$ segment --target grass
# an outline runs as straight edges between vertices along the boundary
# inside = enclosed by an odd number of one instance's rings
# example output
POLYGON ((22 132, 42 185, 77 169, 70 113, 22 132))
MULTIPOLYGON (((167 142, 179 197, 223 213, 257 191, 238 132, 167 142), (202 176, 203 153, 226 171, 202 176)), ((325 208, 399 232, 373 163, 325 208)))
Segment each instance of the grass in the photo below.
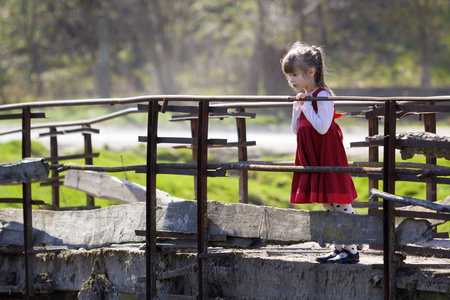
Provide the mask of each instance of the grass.
MULTIPOLYGON (((265 205, 286 208, 299 208, 311 210, 322 210, 321 205, 314 204, 302 205, 294 205, 289 203, 290 190, 292 177, 292 173, 264 172, 250 172, 248 184, 249 188, 249 203, 257 205, 265 205)), ((144 144, 133 149, 126 151, 113 151, 105 149, 95 149, 94 152, 99 152, 100 156, 94 159, 94 165, 113 166, 145 164, 146 150, 144 144)), ((230 172, 227 177, 208 178, 208 199, 220 201, 227 203, 237 203, 239 198, 239 179, 236 172, 230 172)), ((177 175, 157 175, 157 188, 166 191, 172 196, 187 199, 194 199, 194 178, 177 175)), ((60 187, 60 206, 64 207, 81 206, 87 205, 85 193, 64 187, 60 187)), ((396 194, 421 199, 426 199, 426 188, 424 183, 404 182, 396 182, 396 194)), ((192 153, 188 150, 160 149, 158 153, 158 162, 191 162, 192 153)), ((21 159, 21 141, 11 141, 0 145, 1 162, 13 162, 21 159)), ((353 178, 358 195, 357 201, 368 202, 368 179, 360 177, 353 178)), ((42 187, 37 183, 32 185, 33 200, 42 200, 51 204, 51 193, 49 187, 42 187)), ((146 178, 145 174, 138 174, 134 172, 111 173, 111 175, 137 183, 145 186, 146 178)), ((0 189, 0 195, 5 198, 12 197, 22 197, 21 185, 2 185, 0 189)), ((32 157, 44 157, 48 155, 47 151, 42 144, 33 141, 32 148, 32 157)), ((450 186, 441 184, 437 190, 437 200, 442 200, 450 194, 450 186)), ((94 203, 98 206, 104 207, 118 204, 112 201, 96 198, 94 203)), ((450 232, 450 222, 437 227, 439 232, 450 232)), ((21 208, 21 204, 0 204, 0 208, 21 208)), ((425 157, 416 156, 409 162, 425 163, 425 157)), ((437 164, 450 167, 450 161, 439 159, 437 164)), ((366 214, 368 209, 355 209, 358 214, 366 214)), ((283 157, 276 160, 293 160, 293 158, 283 157)), ((74 160, 70 162, 83 164, 83 160, 74 160)), ((211 160, 219 161, 217 157, 210 157, 211 160)), ((383 182, 379 181, 380 190, 383 182)), ((274 160, 269 156, 266 160, 274 160)))

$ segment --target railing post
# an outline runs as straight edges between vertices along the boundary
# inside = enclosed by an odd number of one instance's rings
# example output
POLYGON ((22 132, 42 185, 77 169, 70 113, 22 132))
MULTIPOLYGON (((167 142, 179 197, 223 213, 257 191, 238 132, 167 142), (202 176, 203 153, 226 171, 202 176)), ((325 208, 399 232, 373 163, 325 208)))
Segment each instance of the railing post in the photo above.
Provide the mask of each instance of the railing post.
MULTIPOLYGON (((239 203, 248 203, 248 170, 238 170, 239 178, 239 203)), ((246 130, 246 122, 244 118, 236 118, 237 128, 238 140, 238 144, 242 144, 247 141, 246 130)), ((238 146, 238 157, 239 161, 248 161, 247 146, 238 146)), ((238 113, 246 111, 241 107, 236 109, 238 113)))
MULTIPOLYGON (((393 261, 393 257, 395 253, 395 217, 394 219, 395 208, 394 203, 383 199, 383 245, 384 267, 384 296, 386 300, 395 300, 395 290, 396 286, 395 279, 395 267, 393 261)), ((388 193, 395 194, 395 154, 396 132, 396 101, 385 101, 384 130, 384 149, 383 172, 383 191, 388 193)))
MULTIPOLYGON (((379 134, 379 121, 378 117, 376 117, 368 119, 368 133, 369 137, 374 136, 379 134)), ((375 147, 369 147, 369 162, 379 162, 379 147, 377 146, 375 147)), ((373 188, 378 189, 379 187, 379 181, 376 179, 369 179, 369 197, 370 195, 371 197, 370 192, 373 188)), ((369 208, 369 212, 376 210, 379 210, 376 208, 369 208)), ((378 198, 373 198, 372 201, 377 202, 378 202, 378 198)))
MULTIPOLYGON (((191 126, 191 134, 192 138, 196 139, 198 136, 198 119, 192 119, 190 120, 191 126)), ((197 164, 198 160, 198 145, 192 145, 192 159, 194 164, 197 164)), ((195 200, 197 197, 197 176, 194 176, 194 192, 195 200)))
MULTIPOLYGON (((58 144, 56 132, 57 131, 56 127, 50 127, 50 154, 52 161, 53 164, 58 164, 59 162, 55 160, 52 160, 57 157, 58 157, 58 144)), ((52 191, 52 203, 53 207, 58 208, 60 207, 59 186, 60 185, 54 185, 54 182, 51 187, 52 191)), ((55 178, 59 176, 59 171, 56 169, 54 167, 51 171, 51 178, 55 178)))
MULTIPOLYGON (((84 139, 84 153, 88 155, 92 155, 93 152, 92 147, 92 137, 90 133, 83 133, 84 139)), ((87 194, 86 197, 87 203, 87 207, 94 207, 95 205, 95 198, 92 196, 87 194)), ((91 157, 86 157, 85 160, 85 164, 88 165, 93 165, 93 158, 91 157)), ((81 127, 90 128, 90 125, 84 125, 81 127)))
MULTIPOLYGON (((27 298, 34 295, 34 287, 33 289, 34 281, 34 255, 32 254, 33 246, 32 210, 32 198, 31 183, 22 183, 23 201, 23 217, 24 251, 25 259, 24 257, 25 269, 25 295, 27 298)), ((31 157, 31 112, 29 106, 22 109, 22 158, 31 157)))
POLYGON ((157 254, 156 251, 156 208, 157 204, 156 199, 156 186, 157 164, 157 147, 158 111, 158 101, 150 101, 148 111, 147 138, 147 159, 146 182, 146 246, 145 250, 146 258, 146 299, 153 299, 157 297, 156 280, 157 254))
MULTIPOLYGON (((433 202, 437 201, 437 185, 433 177, 431 177, 426 179, 426 200, 429 201, 433 201, 433 202)), ((436 115, 437 114, 434 113, 430 114, 424 114, 424 126, 425 132, 434 133, 435 135, 436 131, 436 115)), ((426 157, 426 163, 428 164, 432 164, 436 165, 437 162, 436 157, 426 157)), ((434 103, 430 101, 429 105, 434 105, 434 103)))
POLYGON ((197 178, 197 224, 198 250, 197 254, 198 264, 198 299, 204 299, 206 296, 206 280, 207 276, 204 276, 205 271, 203 267, 203 260, 207 252, 207 167, 208 145, 208 120, 209 101, 199 101, 198 130, 198 141, 197 178))

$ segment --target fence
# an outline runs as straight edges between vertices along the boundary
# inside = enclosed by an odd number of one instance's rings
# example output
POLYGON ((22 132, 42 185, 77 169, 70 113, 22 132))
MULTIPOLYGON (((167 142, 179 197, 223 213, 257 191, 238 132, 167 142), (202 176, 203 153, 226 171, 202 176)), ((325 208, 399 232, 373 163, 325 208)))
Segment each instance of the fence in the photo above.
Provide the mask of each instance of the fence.
MULTIPOLYGON (((436 184, 450 184, 450 179, 442 177, 450 175, 447 168, 436 168, 436 158, 428 157, 426 165, 405 165, 395 161, 395 147, 414 147, 437 148, 448 151, 450 146, 449 142, 429 141, 404 141, 396 138, 396 119, 412 113, 424 114, 425 132, 436 133, 436 113, 450 113, 450 106, 441 104, 450 102, 450 97, 330 97, 338 105, 365 107, 367 110, 361 113, 368 121, 368 134, 371 138, 379 133, 379 119, 384 117, 384 136, 379 140, 373 140, 352 144, 356 146, 369 147, 369 162, 353 165, 349 168, 335 167, 300 167, 291 165, 267 164, 247 161, 247 148, 255 143, 247 141, 245 119, 255 116, 251 113, 246 113, 245 109, 252 108, 289 106, 294 99, 290 97, 270 96, 150 96, 118 99, 103 99, 37 102, 5 105, 0 106, 0 111, 22 110, 22 114, 6 114, 0 116, 0 120, 17 118, 22 119, 22 154, 23 158, 31 156, 31 141, 30 130, 38 128, 48 128, 48 133, 41 135, 51 137, 51 153, 48 159, 52 164, 52 205, 59 207, 58 185, 61 178, 59 161, 68 159, 85 158, 85 165, 93 165, 92 159, 99 154, 92 153, 92 143, 91 134, 98 132, 90 125, 131 113, 148 112, 147 137, 139 137, 139 141, 147 143, 147 158, 145 164, 126 169, 147 174, 147 217, 146 232, 139 232, 146 235, 147 276, 146 281, 146 298, 156 297, 156 240, 157 234, 155 224, 156 196, 156 175, 165 173, 194 176, 198 211, 197 220, 199 299, 203 298, 206 287, 203 278, 203 261, 208 258, 206 228, 207 176, 221 176, 224 170, 238 170, 240 178, 240 191, 239 202, 248 203, 247 171, 320 172, 334 172, 359 173, 369 177, 369 189, 378 188, 378 181, 383 179, 383 191, 395 195, 395 182, 399 180, 411 181, 424 180, 427 186, 427 201, 436 201, 436 184), (102 117, 89 120, 31 126, 31 119, 44 117, 43 113, 32 113, 31 109, 64 106, 119 105, 138 104, 138 108, 128 109, 102 117), (158 136, 158 115, 168 111, 185 114, 173 120, 187 120, 191 122, 192 138, 168 138, 158 136), (165 143, 189 145, 193 151, 193 164, 158 164, 156 156, 157 144, 165 143), (236 118, 238 133, 238 143, 230 143, 221 139, 208 139, 208 120, 213 117, 221 118, 230 117, 236 118), (58 157, 57 136, 64 133, 80 133, 84 135, 85 151, 81 155, 58 157), (237 147, 239 163, 225 163, 217 165, 207 165, 208 147, 237 147), (379 163, 378 146, 383 146, 384 152, 383 163, 379 163), (64 127, 80 127, 75 129, 63 131, 57 129, 64 127), (196 105, 184 105, 187 101, 196 105), (170 103, 183 103, 174 106, 170 103), (418 170, 409 170, 405 168, 415 168, 418 170)), ((443 212, 439 213, 415 214, 395 211, 394 203, 383 197, 382 212, 378 210, 377 198, 367 204, 370 214, 383 214, 384 230, 385 299, 393 299, 395 287, 395 278, 392 254, 397 250, 393 240, 394 216, 403 216, 433 218, 449 220, 449 214, 443 212)), ((33 254, 31 208, 33 202, 31 192, 31 183, 23 183, 24 243, 27 285, 26 290, 29 295, 33 295, 32 280, 32 258, 33 254)), ((87 208, 95 208, 94 198, 87 197, 87 208)), ((112 167, 108 171, 122 171, 125 169, 112 167)))

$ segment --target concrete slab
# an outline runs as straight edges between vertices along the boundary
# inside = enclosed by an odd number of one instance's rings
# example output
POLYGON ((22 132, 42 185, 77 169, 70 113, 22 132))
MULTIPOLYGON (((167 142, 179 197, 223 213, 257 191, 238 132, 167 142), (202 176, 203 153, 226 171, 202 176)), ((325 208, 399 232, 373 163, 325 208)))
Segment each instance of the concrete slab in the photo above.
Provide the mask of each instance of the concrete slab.
MULTIPOLYGON (((140 202, 146 202, 146 187, 130 181, 118 178, 101 172, 74 170, 69 170, 65 173, 64 186, 84 192, 92 196, 117 202, 122 204, 140 202)), ((169 202, 185 200, 185 199, 176 198, 161 190, 157 189, 157 199, 159 205, 167 205, 169 202)))
MULTIPOLYGON (((323 244, 327 243, 356 244, 382 243, 382 229, 381 218, 367 215, 349 215, 338 213, 317 212, 242 204, 226 204, 215 201, 208 201, 208 234, 213 235, 225 235, 231 245, 250 246, 272 243, 288 244, 313 241, 323 244), (251 239, 250 243, 241 239, 251 239)), ((143 242, 143 237, 136 236, 135 230, 145 230, 145 202, 132 203, 112 206, 102 209, 75 211, 57 211, 33 210, 33 237, 35 245, 65 245, 70 248, 91 248, 102 247, 117 243, 143 242)), ((169 206, 157 206, 157 230, 168 230, 180 233, 196 233, 196 202, 192 201, 170 202, 169 206)), ((0 209, 0 247, 18 246, 23 244, 23 214, 21 209, 0 209)), ((406 219, 396 228, 397 242, 403 244, 429 241, 432 237, 431 225, 425 220, 406 219)))
MULTIPOLYGON (((296 209, 283 209, 274 207, 243 204, 226 204, 215 201, 208 201, 208 233, 212 235, 224 235, 243 238, 260 239, 264 242, 285 243, 293 243, 315 241, 321 244, 327 243, 348 244, 382 244, 383 238, 381 217, 362 215, 352 215, 335 212, 308 211, 296 209)), ((192 201, 169 203, 165 219, 163 225, 163 229, 179 232, 190 233, 196 233, 196 217, 197 213, 196 202, 192 201)), ((432 239, 432 232, 430 223, 425 220, 406 219, 396 228, 397 241, 402 244, 428 241, 432 239)))
POLYGON ((42 158, 28 158, 21 161, 16 162, 12 163, 4 163, 0 164, 0 184, 23 183, 27 183, 33 180, 37 180, 44 179, 48 178, 49 171, 49 167, 48 163, 42 158))
MULTIPOLYGON (((210 248, 209 253, 217 255, 208 259, 206 277, 208 296, 214 299, 310 299, 318 300, 341 299, 358 300, 363 299, 380 300, 384 299, 383 283, 383 258, 380 251, 368 250, 361 251, 359 264, 349 265, 317 264, 314 258, 331 250, 305 247, 300 244, 287 247, 267 247, 254 250, 230 250, 219 248, 210 248)), ((47 285, 46 294, 41 295, 47 299, 54 294, 61 295, 78 295, 79 299, 106 299, 113 300, 136 299, 136 293, 145 292, 145 282, 138 279, 145 275, 145 252, 135 247, 119 247, 88 250, 66 250, 59 253, 47 253, 37 254, 34 261, 35 271, 35 278, 44 278, 47 285)), ((450 260, 424 257, 408 257, 399 270, 396 280, 396 294, 398 299, 448 299, 450 292, 450 280, 447 274, 450 267, 450 260)), ((23 263, 23 255, 8 255, 0 254, 0 298, 8 299, 8 290, 20 293, 24 285, 23 273, 19 271, 23 263)), ((197 273, 183 273, 179 277, 157 280, 159 299, 163 299, 164 294, 195 296, 197 292, 197 273)), ((194 251, 185 253, 170 251, 158 247, 157 256, 157 269, 162 273, 179 270, 196 264, 197 258, 194 251)))

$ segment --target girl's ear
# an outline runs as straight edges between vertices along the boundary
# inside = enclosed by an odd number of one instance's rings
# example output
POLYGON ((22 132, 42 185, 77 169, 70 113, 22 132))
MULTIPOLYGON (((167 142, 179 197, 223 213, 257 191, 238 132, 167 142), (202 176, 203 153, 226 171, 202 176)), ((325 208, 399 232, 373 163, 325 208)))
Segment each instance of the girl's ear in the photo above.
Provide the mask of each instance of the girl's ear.
POLYGON ((311 67, 308 71, 308 73, 313 79, 315 74, 316 70, 317 69, 312 68, 311 67))

